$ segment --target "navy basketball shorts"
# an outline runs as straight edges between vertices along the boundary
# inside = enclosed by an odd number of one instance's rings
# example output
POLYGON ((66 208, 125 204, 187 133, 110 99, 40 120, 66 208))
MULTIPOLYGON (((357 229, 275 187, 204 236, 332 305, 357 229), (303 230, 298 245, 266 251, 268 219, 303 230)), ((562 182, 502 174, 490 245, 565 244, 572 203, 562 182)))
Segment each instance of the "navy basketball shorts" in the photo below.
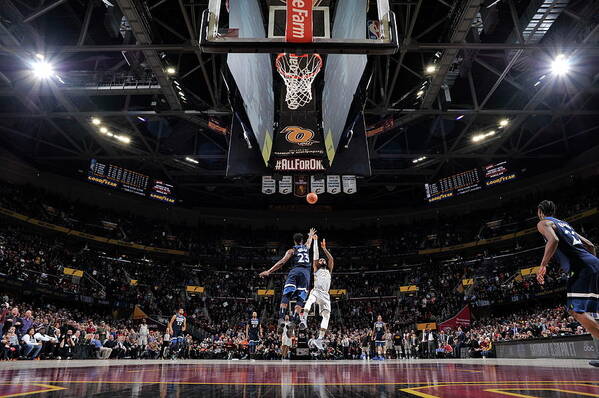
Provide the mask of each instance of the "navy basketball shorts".
POLYGON ((300 298, 305 301, 308 295, 308 290, 310 282, 310 268, 297 267, 292 269, 289 273, 285 282, 283 290, 283 294, 295 293, 294 296, 300 298))
POLYGON ((599 263, 592 265, 588 265, 571 273, 567 282, 567 305, 568 309, 578 313, 595 313, 599 312, 599 263))

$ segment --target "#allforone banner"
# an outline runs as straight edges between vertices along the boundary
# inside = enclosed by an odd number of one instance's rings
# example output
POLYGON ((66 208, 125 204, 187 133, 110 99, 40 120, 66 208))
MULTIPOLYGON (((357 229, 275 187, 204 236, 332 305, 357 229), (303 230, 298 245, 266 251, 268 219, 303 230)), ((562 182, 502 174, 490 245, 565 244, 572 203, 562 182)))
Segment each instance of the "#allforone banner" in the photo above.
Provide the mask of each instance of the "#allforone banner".
POLYGON ((316 176, 312 175, 310 183, 311 187, 311 192, 312 192, 318 195, 324 193, 325 191, 325 181, 324 177, 320 179, 316 179, 316 176))
POLYGON ((339 175, 328 175, 327 178, 327 192, 331 194, 337 194, 341 192, 341 179, 339 175))
POLYGON ((292 191, 292 176, 283 176, 281 180, 279 182, 279 193, 282 194, 290 194, 292 191))
POLYGON ((262 193, 267 195, 274 194, 276 191, 276 181, 270 176, 262 176, 262 193))
POLYGON ((357 192, 357 187, 356 176, 350 175, 344 175, 343 177, 342 175, 342 180, 343 192, 346 194, 353 194, 357 192))

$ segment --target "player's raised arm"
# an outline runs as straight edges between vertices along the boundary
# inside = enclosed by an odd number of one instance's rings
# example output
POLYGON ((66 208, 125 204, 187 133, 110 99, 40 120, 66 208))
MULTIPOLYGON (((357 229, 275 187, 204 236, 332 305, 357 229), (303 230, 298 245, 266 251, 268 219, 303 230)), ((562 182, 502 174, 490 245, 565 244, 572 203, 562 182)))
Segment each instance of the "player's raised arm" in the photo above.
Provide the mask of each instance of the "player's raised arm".
POLYGON ((285 256, 276 263, 268 270, 264 271, 259 274, 260 277, 264 277, 268 276, 272 273, 279 269, 292 257, 294 252, 293 249, 289 249, 286 253, 285 256))
POLYGON ((319 267, 319 257, 320 259, 318 244, 318 236, 314 236, 313 247, 313 272, 317 271, 319 267))
POLYGON ((544 284, 544 277, 546 273, 546 268, 558 248, 559 240, 554 230, 552 225, 552 221, 546 220, 542 220, 538 222, 537 227, 538 231, 545 237, 546 243, 543 258, 541 262, 539 270, 537 274, 537 280, 540 284, 544 284))
POLYGON ((329 251, 326 246, 326 239, 323 239, 321 243, 321 246, 327 258, 327 266, 330 272, 332 273, 334 266, 334 259, 329 251))
POLYGON ((315 228, 311 228, 308 234, 308 238, 305 244, 308 249, 309 249, 315 236, 316 236, 316 232, 317 232, 315 228))

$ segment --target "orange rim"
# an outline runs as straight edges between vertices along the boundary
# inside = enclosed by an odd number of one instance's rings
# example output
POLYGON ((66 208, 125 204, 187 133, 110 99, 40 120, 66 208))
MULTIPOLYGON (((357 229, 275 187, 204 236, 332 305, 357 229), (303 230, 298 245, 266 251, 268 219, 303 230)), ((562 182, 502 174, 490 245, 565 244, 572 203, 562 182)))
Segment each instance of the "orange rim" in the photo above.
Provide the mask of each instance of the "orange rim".
POLYGON ((294 54, 280 53, 276 59, 276 66, 279 73, 283 76, 287 78, 296 79, 307 79, 312 77, 319 73, 321 69, 322 65, 322 59, 319 54, 308 54, 300 55, 294 54), (314 56, 317 60, 318 65, 316 69, 312 73, 300 76, 301 75, 295 75, 289 74, 282 69, 281 59, 287 55, 297 58, 303 58, 311 56, 314 56))

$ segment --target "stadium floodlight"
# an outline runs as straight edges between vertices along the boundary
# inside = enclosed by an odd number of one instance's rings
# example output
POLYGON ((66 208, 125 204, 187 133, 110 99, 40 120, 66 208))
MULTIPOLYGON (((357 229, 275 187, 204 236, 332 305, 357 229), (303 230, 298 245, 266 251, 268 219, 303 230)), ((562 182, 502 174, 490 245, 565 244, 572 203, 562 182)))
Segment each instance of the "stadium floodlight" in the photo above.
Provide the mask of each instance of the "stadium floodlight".
POLYGON ((432 64, 430 65, 429 65, 425 68, 425 72, 428 74, 432 74, 436 72, 437 70, 436 66, 432 64))
POLYGON ((108 131, 107 127, 100 127, 99 131, 104 134, 107 134, 108 132, 108 131))
POLYGON ((419 90, 417 93, 417 97, 419 98, 424 94, 424 90, 419 90))
POLYGON ((483 138, 484 140, 484 135, 482 134, 479 134, 472 136, 471 140, 474 142, 478 142, 482 140, 483 138))
POLYGON ((478 142, 482 141, 489 137, 494 136, 496 133, 495 129, 490 131, 486 133, 482 133, 472 136, 471 140, 475 143, 478 142))
POLYGON ((194 164, 198 164, 199 162, 197 160, 190 157, 185 157, 185 160, 189 162, 194 164))
POLYGON ((499 125, 501 128, 506 127, 509 125, 509 120, 507 119, 503 119, 499 121, 499 125))
POLYGON ((417 163, 421 162, 427 159, 427 157, 426 156, 422 156, 418 158, 412 160, 412 163, 416 164, 417 163))
POLYGON ((176 69, 174 67, 170 66, 166 68, 166 73, 170 75, 172 75, 176 74, 176 69))
POLYGON ((101 119, 100 119, 96 117, 94 117, 93 119, 92 117, 91 123, 94 125, 99 126, 101 123, 101 119))
POLYGON ((553 74, 560 76, 568 73, 570 69, 570 61, 564 54, 560 54, 551 62, 551 67, 553 74))
POLYGON ((465 115, 464 116, 463 114, 458 116, 457 115, 456 120, 459 120, 463 119, 465 115))
POLYGON ((35 76, 40 79, 47 79, 53 76, 54 74, 54 70, 53 66, 49 63, 43 60, 42 60, 32 63, 32 70, 35 76))
POLYGON ((118 135, 114 137, 119 141, 123 143, 128 144, 132 141, 131 140, 128 136, 120 135, 120 136, 118 135))

